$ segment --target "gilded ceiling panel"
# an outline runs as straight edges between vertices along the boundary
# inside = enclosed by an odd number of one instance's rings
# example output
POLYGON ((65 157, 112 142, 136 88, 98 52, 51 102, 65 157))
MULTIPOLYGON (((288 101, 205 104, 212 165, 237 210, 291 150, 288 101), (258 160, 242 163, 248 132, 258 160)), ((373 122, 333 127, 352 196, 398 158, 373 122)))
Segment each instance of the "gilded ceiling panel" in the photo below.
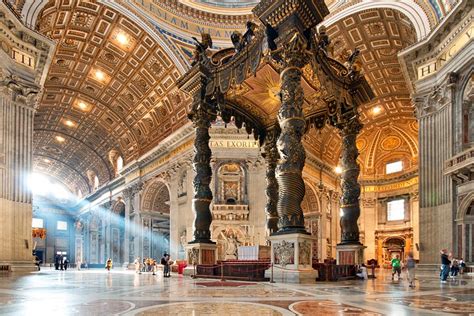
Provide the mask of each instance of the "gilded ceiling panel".
MULTIPOLYGON (((414 110, 405 80, 400 70, 400 66, 397 57, 399 51, 415 42, 415 33, 408 19, 403 15, 396 11, 388 9, 378 9, 365 11, 346 17, 328 28, 328 32, 332 40, 333 55, 343 60, 349 55, 348 51, 357 48, 361 50, 361 65, 368 81, 376 94, 376 98, 373 102, 363 105, 360 109, 360 117, 365 126, 358 138, 358 145, 360 153, 359 159, 362 169, 361 178, 372 178, 378 176, 385 176, 385 164, 390 161, 402 160, 404 165, 404 171, 411 171, 417 167, 418 145, 417 139, 418 131, 414 110)), ((322 154, 322 158, 328 163, 335 165, 339 164, 340 146, 340 138, 335 128, 325 128, 321 131, 310 131, 306 138, 306 148, 318 157, 322 154)))
MULTIPOLYGON (((56 0, 43 10, 38 20, 38 29, 58 42, 35 121, 35 156, 47 157, 35 159, 35 166, 39 166, 41 161, 42 171, 61 179, 68 173, 76 172, 77 179, 86 175, 87 170, 93 169, 102 185, 116 175, 113 166, 106 158, 111 150, 117 150, 126 163, 136 158, 186 122, 186 106, 189 101, 176 90, 175 83, 180 74, 171 59, 153 38, 129 19, 118 12, 95 2, 56 0), (74 160, 74 169, 66 170, 63 165, 70 164, 74 160), (53 147, 55 152, 44 150, 44 146, 53 147), (43 162, 51 157, 49 166, 43 162)), ((82 192, 88 193, 83 184, 71 180, 70 188, 76 191, 80 185, 82 192)))

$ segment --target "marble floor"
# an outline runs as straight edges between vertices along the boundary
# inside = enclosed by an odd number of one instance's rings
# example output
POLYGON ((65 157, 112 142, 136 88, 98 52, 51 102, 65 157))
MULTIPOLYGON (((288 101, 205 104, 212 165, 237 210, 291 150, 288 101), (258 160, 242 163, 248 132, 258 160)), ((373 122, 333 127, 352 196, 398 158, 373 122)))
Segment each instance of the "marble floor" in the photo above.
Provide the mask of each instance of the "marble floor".
POLYGON ((392 281, 387 271, 379 271, 377 280, 359 281, 353 280, 334 283, 324 283, 297 285, 227 281, 196 279, 175 275, 170 278, 164 278, 160 275, 143 274, 139 275, 129 271, 114 270, 109 273, 102 270, 56 271, 46 268, 40 272, 24 275, 0 273, 0 315, 143 315, 204 315, 208 316, 235 315, 381 315, 474 315, 474 281, 471 276, 465 275, 459 279, 441 285, 436 275, 417 275, 416 289, 410 289, 406 280, 392 281))

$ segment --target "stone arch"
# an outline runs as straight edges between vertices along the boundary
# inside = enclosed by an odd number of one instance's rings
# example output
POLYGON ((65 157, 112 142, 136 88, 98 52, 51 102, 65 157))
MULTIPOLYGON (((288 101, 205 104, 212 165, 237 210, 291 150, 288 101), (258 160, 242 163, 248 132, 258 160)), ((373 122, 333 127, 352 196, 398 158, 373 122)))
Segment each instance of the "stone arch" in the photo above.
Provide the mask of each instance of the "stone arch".
POLYGON ((417 40, 420 40, 426 37, 431 31, 433 22, 430 21, 429 17, 419 5, 412 1, 407 0, 395 1, 376 0, 372 1, 363 1, 332 14, 328 17, 326 19, 321 25, 330 26, 342 19, 365 10, 385 8, 392 9, 401 12, 410 20, 414 27, 417 35, 417 40))
POLYGON ((307 215, 321 212, 321 203, 311 182, 306 179, 305 180, 305 195, 301 205, 304 214, 307 215))
POLYGON ((170 191, 167 183, 166 183, 160 179, 157 179, 148 184, 145 189, 141 203, 141 209, 145 211, 157 211, 163 214, 170 214, 170 203, 169 205, 170 197, 170 191))
POLYGON ((383 240, 382 245, 382 261, 388 263, 394 257, 398 255, 400 256, 400 260, 403 261, 406 254, 405 253, 405 249, 407 241, 404 237, 400 236, 388 236, 383 240))
POLYGON ((113 213, 120 216, 120 217, 124 217, 125 215, 125 205, 124 201, 120 198, 119 199, 115 201, 111 209, 113 213))
POLYGON ((472 203, 474 203, 474 192, 470 192, 463 198, 462 199, 457 209, 456 217, 456 221, 463 221, 466 219, 467 213, 472 203))

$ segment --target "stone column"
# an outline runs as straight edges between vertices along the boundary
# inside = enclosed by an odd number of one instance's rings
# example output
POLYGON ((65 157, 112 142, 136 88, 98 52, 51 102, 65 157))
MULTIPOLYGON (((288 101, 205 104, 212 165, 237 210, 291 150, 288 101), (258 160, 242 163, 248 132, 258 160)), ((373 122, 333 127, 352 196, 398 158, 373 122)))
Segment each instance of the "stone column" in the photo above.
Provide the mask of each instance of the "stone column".
POLYGON ((357 162, 357 158, 359 154, 356 145, 356 138, 362 127, 358 117, 354 117, 346 122, 343 122, 340 131, 342 139, 341 168, 342 166, 341 185, 342 192, 341 203, 341 217, 340 221, 341 231, 341 245, 350 244, 360 245, 359 238, 359 230, 357 222, 360 215, 360 205, 359 200, 361 191, 358 179, 360 168, 357 162))
POLYGON ((211 121, 215 119, 215 115, 210 113, 205 105, 204 101, 200 100, 197 102, 203 102, 189 115, 195 127, 194 155, 193 164, 193 168, 196 173, 193 183, 194 189, 193 210, 195 217, 193 227, 193 240, 189 243, 204 243, 213 244, 210 238, 211 236, 210 227, 212 220, 212 215, 210 209, 210 204, 213 198, 213 195, 210 188, 210 184, 212 176, 212 171, 210 163, 212 153, 209 144, 210 137, 209 132, 211 121))
POLYGON ((278 223, 278 234, 297 233, 306 233, 302 208, 301 203, 305 194, 305 186, 302 176, 302 172, 305 162, 305 150, 301 141, 303 135, 305 130, 305 121, 303 113, 303 105, 304 93, 301 85, 302 67, 308 62, 309 58, 306 48, 306 41, 300 33, 295 33, 290 42, 284 47, 282 59, 284 64, 284 68, 280 75, 282 83, 281 88, 281 106, 278 115, 278 120, 281 130, 277 143, 279 158, 276 169, 276 178, 278 182, 279 192, 279 196, 277 208, 279 218, 278 223))
POLYGON ((269 132, 268 130, 264 147, 264 156, 266 164, 266 180, 267 184, 266 189, 266 198, 267 198, 265 210, 267 218, 266 222, 267 236, 270 236, 278 230, 278 222, 279 218, 277 210, 278 196, 278 183, 275 175, 275 171, 279 155, 278 154, 278 150, 276 146, 276 142, 278 137, 278 133, 275 128, 271 130, 269 132))

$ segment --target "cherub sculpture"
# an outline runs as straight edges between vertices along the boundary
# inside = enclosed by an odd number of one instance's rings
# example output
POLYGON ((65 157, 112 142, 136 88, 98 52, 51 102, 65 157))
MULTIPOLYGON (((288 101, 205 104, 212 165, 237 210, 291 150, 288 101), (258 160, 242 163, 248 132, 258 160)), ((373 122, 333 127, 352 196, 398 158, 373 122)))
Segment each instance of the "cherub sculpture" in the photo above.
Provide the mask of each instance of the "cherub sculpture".
POLYGON ((201 62, 205 62, 208 59, 207 54, 207 49, 211 48, 212 46, 212 39, 209 33, 201 33, 201 42, 194 37, 191 38, 196 42, 196 47, 194 52, 192 66, 193 66, 197 63, 201 62))

